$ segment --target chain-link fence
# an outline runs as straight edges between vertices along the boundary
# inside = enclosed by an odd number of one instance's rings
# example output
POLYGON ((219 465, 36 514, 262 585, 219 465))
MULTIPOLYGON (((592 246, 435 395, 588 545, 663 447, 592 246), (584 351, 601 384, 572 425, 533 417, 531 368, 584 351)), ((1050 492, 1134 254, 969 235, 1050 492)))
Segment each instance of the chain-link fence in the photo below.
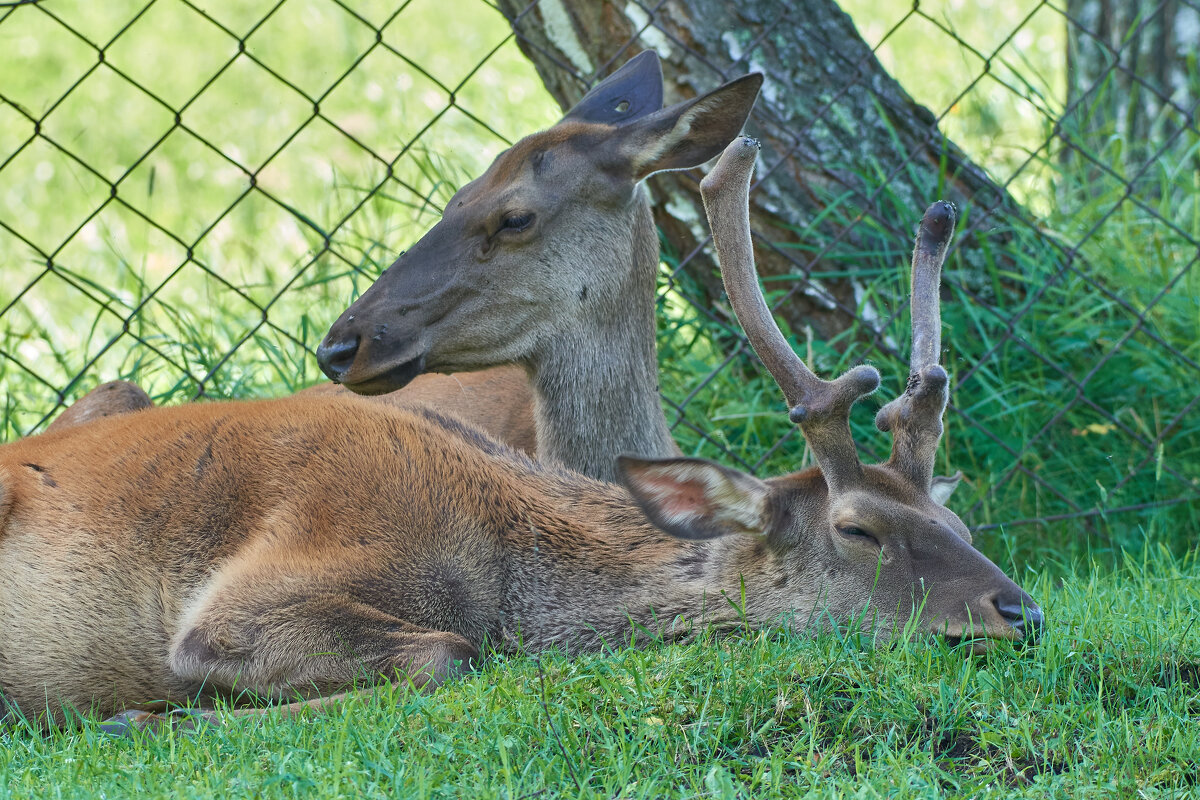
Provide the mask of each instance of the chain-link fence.
MULTIPOLYGON (((756 186, 758 253, 777 262, 765 286, 803 348, 810 319, 824 370, 861 358, 889 365, 893 392, 903 378, 905 259, 921 207, 944 192, 958 195, 966 213, 946 275, 947 336, 954 391, 945 449, 974 492, 955 504, 977 528, 1060 522, 1107 536, 1114 518, 1135 529, 1144 509, 1172 509, 1158 521, 1193 522, 1200 495, 1200 432, 1195 413, 1200 365, 1200 206, 1194 29, 1200 10, 1187 0, 1148 1, 1118 20, 1093 0, 1018 3, 969 13, 956 4, 904 3, 889 11, 847 0, 863 39, 835 30, 838 15, 813 21, 808 4, 754 2, 704 37, 708 0, 621 3, 547 0, 500 10, 480 0, 283 0, 271 5, 173 0, 106 2, 0 2, 0 369, 9 438, 35 431, 73 399, 104 379, 133 377, 160 399, 277 394, 318 380, 310 350, 351 297, 435 220, 449 194, 517 138, 556 121, 560 105, 642 48, 658 49, 666 67, 669 101, 705 90, 751 69, 765 70, 768 84, 749 128, 767 142, 756 186), (831 157, 822 146, 878 112, 883 137, 831 157), (789 49, 801 38, 819 47, 825 77, 816 85, 790 69, 789 49), (933 113, 886 84, 887 69, 933 113), (808 180, 802 193, 784 184, 800 173, 808 180)), ((651 186, 668 262, 661 281, 663 387, 669 418, 686 450, 768 473, 796 460, 797 441, 768 386, 757 406, 728 388, 760 374, 723 309, 706 234, 678 212, 700 172, 651 186)), ((887 453, 862 411, 861 439, 868 454, 887 453)))

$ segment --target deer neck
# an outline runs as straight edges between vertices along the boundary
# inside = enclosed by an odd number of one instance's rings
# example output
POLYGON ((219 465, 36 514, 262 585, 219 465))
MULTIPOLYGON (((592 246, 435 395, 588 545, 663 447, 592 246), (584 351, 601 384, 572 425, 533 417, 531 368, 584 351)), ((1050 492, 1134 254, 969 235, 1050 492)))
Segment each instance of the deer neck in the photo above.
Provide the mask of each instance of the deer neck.
POLYGON ((661 409, 652 341, 649 356, 627 341, 620 342, 609 339, 601 353, 598 341, 579 341, 573 353, 543 363, 533 376, 538 458, 548 464, 564 467, 596 479, 611 482, 616 480, 616 457, 624 452, 652 458, 678 455, 661 409))
POLYGON ((645 632, 670 640, 683 639, 706 628, 726 629, 772 622, 793 611, 794 587, 781 588, 789 580, 782 560, 759 536, 731 535, 701 542, 676 539, 650 525, 625 492, 613 486, 580 492, 568 491, 527 510, 524 519, 508 540, 511 547, 503 614, 506 643, 536 649, 557 646, 589 650, 625 644, 645 632))
POLYGON ((602 278, 593 286, 580 290, 578 323, 563 336, 555 337, 528 364, 535 397, 535 413, 539 460, 609 482, 616 480, 616 456, 625 452, 653 458, 679 455, 664 417, 659 390, 655 333, 655 278, 658 262, 658 242, 649 207, 640 193, 630 210, 632 235, 629 249, 616 255, 596 254, 606 258, 591 271, 602 278))

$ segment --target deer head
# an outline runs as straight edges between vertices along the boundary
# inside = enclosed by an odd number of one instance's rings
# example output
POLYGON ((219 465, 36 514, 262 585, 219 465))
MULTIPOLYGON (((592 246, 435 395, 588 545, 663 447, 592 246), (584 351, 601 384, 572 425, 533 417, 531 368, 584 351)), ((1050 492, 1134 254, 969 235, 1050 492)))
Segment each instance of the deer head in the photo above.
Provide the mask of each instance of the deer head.
POLYGON ((744 137, 733 142, 701 186, 727 293, 754 349, 776 381, 820 468, 765 481, 709 462, 693 459, 646 460, 622 458, 623 479, 652 522, 677 536, 699 539, 734 533, 759 535, 776 560, 775 578, 758 587, 781 612, 817 607, 838 622, 853 617, 869 605, 872 621, 893 628, 915 619, 924 628, 981 644, 991 638, 1036 638, 1043 622, 1037 603, 972 546, 970 530, 944 505, 959 479, 933 478, 933 464, 948 398, 948 374, 938 362, 940 347, 939 281, 941 268, 955 225, 955 208, 946 202, 932 204, 922 219, 912 260, 912 361, 906 392, 879 411, 877 425, 895 437, 890 460, 878 465, 861 465, 848 423, 854 402, 879 387, 880 374, 871 366, 857 366, 831 382, 818 378, 789 347, 772 316, 757 283, 748 213, 748 191, 758 144, 744 137))
POLYGON ((743 128, 763 77, 748 75, 692 100, 662 109, 662 73, 657 57, 647 50, 596 86, 551 129, 525 138, 498 157, 485 174, 460 189, 446 205, 442 220, 400 258, 336 321, 317 351, 319 365, 331 379, 365 395, 396 390, 422 371, 467 371, 504 363, 534 364, 550 341, 597 336, 596 331, 627 327, 632 305, 646 305, 647 340, 653 343, 653 287, 658 241, 639 182, 655 172, 690 168, 713 158, 743 128))

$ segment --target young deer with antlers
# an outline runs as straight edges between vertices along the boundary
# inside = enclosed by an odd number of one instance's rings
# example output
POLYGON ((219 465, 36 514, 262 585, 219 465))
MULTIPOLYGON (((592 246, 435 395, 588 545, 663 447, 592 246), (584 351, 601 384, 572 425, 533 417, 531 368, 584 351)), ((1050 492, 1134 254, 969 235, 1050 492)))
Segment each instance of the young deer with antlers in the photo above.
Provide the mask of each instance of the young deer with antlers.
POLYGON ((156 725, 150 702, 193 702, 250 691, 270 697, 327 695, 362 679, 398 679, 432 687, 486 649, 598 648, 642 627, 675 639, 691 624, 739 625, 789 619, 800 629, 818 620, 876 625, 885 637, 909 623, 986 647, 988 640, 1035 637, 1042 618, 1033 600, 972 546, 967 528, 935 499, 929 478, 948 384, 938 364, 937 277, 953 227, 952 208, 938 203, 925 215, 914 252, 914 371, 907 392, 879 415, 896 439, 888 464, 860 466, 847 428, 850 405, 878 384, 878 373, 863 366, 830 383, 818 380, 788 349, 757 290, 748 228, 747 193, 757 145, 739 138, 702 186, 735 309, 782 387, 821 467, 766 481, 698 459, 620 459, 624 489, 537 464, 459 423, 427 410, 404 411, 354 398, 298 397, 274 401, 180 406, 118 416, 0 447, 0 691, 8 708, 54 724, 73 712, 124 713, 123 726, 156 725))
MULTIPOLYGON (((656 456, 678 455, 660 404, 655 339, 655 281, 660 247, 642 181, 658 171, 691 168, 712 159, 741 131, 755 101, 762 77, 748 75, 699 97, 663 109, 663 74, 656 54, 646 50, 596 86, 551 129, 527 137, 499 156, 485 174, 460 189, 446 206, 444 218, 404 254, 335 323, 318 350, 319 363, 330 378, 361 394, 382 394, 381 402, 405 405, 420 403, 467 421, 546 462, 606 480, 616 479, 616 456, 626 451, 656 456), (507 362, 520 366, 447 376, 415 375, 422 371, 478 370, 507 362)), ((117 394, 98 389, 62 415, 69 424, 81 408, 100 403, 109 414, 117 394)), ((319 393, 346 392, 326 384, 319 393)))

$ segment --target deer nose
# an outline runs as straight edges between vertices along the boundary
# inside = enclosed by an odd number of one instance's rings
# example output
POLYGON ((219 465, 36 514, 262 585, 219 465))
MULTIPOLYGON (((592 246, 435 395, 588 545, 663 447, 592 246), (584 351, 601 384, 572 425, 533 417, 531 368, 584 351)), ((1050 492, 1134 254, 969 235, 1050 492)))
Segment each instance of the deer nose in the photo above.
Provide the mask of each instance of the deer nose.
POLYGON ((338 341, 330 341, 330 336, 317 347, 316 354, 318 363, 322 371, 335 383, 339 383, 348 371, 353 363, 359 347, 359 336, 338 341))
POLYGON ((1016 598, 1003 598, 997 597, 993 601, 997 610, 1006 621, 1021 634, 1026 641, 1035 642, 1040 638, 1044 624, 1044 615, 1038 606, 1030 601, 1016 598))

